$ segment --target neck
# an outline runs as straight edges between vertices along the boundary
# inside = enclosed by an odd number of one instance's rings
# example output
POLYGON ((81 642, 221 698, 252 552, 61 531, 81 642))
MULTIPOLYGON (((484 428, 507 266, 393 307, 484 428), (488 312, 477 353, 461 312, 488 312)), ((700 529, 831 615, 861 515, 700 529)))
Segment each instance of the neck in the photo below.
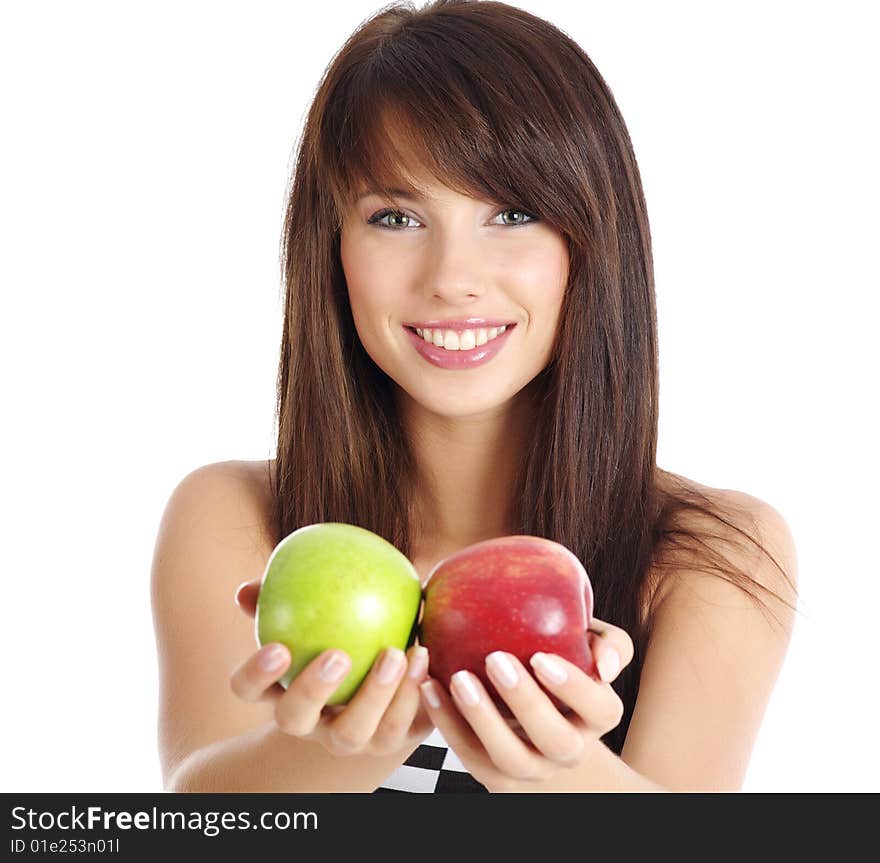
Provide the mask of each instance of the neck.
POLYGON ((534 415, 532 394, 528 387, 504 405, 478 415, 455 417, 442 416, 427 410, 404 395, 401 415, 408 428, 420 474, 415 503, 417 515, 414 533, 414 545, 428 555, 443 556, 478 541, 517 532, 515 487, 518 471, 523 459, 534 415))

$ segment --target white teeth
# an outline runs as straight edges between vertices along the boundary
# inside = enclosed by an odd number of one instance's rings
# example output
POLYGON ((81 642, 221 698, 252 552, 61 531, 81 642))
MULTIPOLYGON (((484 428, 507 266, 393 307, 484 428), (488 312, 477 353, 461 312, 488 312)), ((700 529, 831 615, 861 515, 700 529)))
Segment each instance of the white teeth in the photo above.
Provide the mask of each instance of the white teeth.
POLYGON ((495 328, 488 328, 468 329, 461 331, 445 330, 425 328, 425 329, 416 328, 416 332, 426 341, 447 350, 470 350, 477 346, 481 346, 506 331, 506 325, 495 328))
MULTIPOLYGON (((442 342, 443 347, 448 350, 460 350, 461 344, 460 346, 461 338, 457 332, 448 330, 443 333, 442 342)), ((437 333, 435 333, 435 345, 437 338, 437 333)))

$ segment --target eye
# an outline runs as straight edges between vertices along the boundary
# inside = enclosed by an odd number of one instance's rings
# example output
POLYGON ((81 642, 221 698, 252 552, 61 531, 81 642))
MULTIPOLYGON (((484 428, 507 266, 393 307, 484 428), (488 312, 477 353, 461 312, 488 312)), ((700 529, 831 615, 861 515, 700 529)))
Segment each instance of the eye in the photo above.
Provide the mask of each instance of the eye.
POLYGON ((497 215, 502 216, 507 213, 515 214, 521 217, 525 217, 526 222, 521 218, 512 222, 503 222, 508 226, 515 227, 523 224, 527 224, 532 221, 537 221, 538 218, 524 211, 511 208, 504 209, 497 215))
POLYGON ((378 224, 380 227, 389 228, 393 230, 399 227, 411 227, 410 222, 420 223, 411 216, 398 210, 392 210, 386 208, 372 215, 368 220, 368 224, 378 224), (400 219, 404 219, 408 220, 407 224, 403 225, 388 224, 381 221, 389 217, 400 219))

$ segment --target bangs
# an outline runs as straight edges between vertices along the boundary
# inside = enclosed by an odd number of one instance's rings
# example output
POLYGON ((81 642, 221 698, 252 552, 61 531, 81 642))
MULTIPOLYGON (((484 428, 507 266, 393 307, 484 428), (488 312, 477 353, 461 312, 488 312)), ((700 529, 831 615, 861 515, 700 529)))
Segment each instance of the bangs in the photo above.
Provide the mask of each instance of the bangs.
POLYGON ((510 197, 510 190, 500 190, 498 184, 487 179, 492 176, 493 167, 487 159, 477 162, 467 156, 467 148, 453 148, 449 146, 451 130, 438 125, 431 119, 412 115, 401 106, 388 102, 380 108, 349 119, 354 139, 361 145, 344 150, 338 148, 339 163, 337 172, 327 172, 332 185, 332 194, 338 208, 348 207, 363 194, 373 193, 388 201, 399 195, 415 198, 430 198, 428 185, 439 184, 470 197, 494 199, 500 194, 503 199, 510 197))
POLYGON ((468 174, 465 167, 456 162, 451 165, 431 148, 432 132, 421 127, 399 107, 390 104, 361 118, 363 125, 357 131, 356 137, 363 145, 342 154, 343 172, 339 179, 339 195, 349 201, 369 192, 387 199, 399 195, 418 198, 428 198, 426 183, 439 183, 464 194, 473 195, 481 191, 468 174))
POLYGON ((400 193, 413 197, 429 197, 423 183, 437 183, 464 195, 523 209, 565 232, 568 213, 584 204, 577 192, 584 178, 569 176, 577 169, 565 144, 572 139, 563 119, 564 105, 549 96, 555 81, 540 76, 553 75, 524 55, 517 41, 498 41, 487 53, 485 29, 468 29, 460 22, 454 31, 440 26, 406 29, 375 48, 368 60, 343 72, 331 88, 316 150, 320 175, 335 204, 340 225, 345 211, 365 192, 374 192, 387 201, 400 193))

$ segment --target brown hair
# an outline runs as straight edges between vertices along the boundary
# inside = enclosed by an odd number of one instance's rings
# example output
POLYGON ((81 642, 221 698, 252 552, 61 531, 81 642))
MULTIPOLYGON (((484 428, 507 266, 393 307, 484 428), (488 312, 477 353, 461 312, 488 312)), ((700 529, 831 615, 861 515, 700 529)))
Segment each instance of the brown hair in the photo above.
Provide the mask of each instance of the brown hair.
POLYGON ((611 92, 588 56, 571 38, 543 19, 498 1, 436 0, 417 10, 409 3, 390 4, 362 24, 333 58, 315 94, 299 144, 283 229, 284 318, 277 389, 278 445, 272 482, 277 540, 306 524, 331 520, 356 524, 380 534, 410 556, 415 512, 412 491, 418 473, 410 443, 398 419, 392 381, 366 354, 353 323, 339 249, 342 216, 363 184, 390 197, 393 187, 421 193, 402 173, 407 159, 395 146, 392 126, 436 179, 459 192, 526 211, 555 227, 567 240, 570 265, 552 360, 528 388, 536 395, 535 423, 515 487, 520 533, 550 538, 570 548, 585 565, 595 591, 595 615, 625 629, 633 639, 636 655, 613 686, 624 702, 624 720, 602 740, 620 754, 635 703, 660 571, 683 561, 680 551, 692 550, 689 566, 727 578, 757 600, 757 588, 778 597, 719 553, 713 540, 734 545, 737 533, 763 551, 755 522, 745 531, 746 511, 731 511, 655 464, 658 426, 658 341, 650 232, 640 177, 628 132, 611 92))

